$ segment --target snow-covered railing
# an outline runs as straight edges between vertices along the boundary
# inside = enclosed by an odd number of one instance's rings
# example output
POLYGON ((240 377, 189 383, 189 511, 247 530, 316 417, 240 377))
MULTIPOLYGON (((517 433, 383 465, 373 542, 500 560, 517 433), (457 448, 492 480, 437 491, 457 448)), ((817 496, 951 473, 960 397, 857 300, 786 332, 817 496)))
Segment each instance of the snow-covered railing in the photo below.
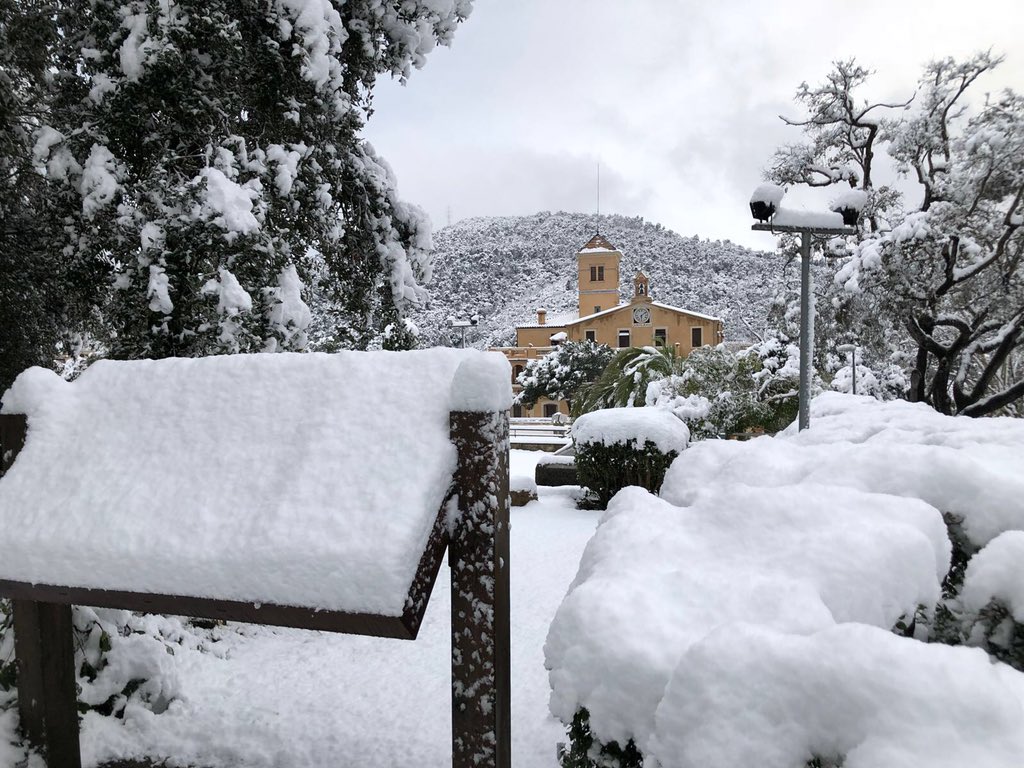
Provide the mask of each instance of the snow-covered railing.
POLYGON ((509 749, 508 604, 508 409, 511 405, 510 368, 503 355, 470 350, 432 350, 400 353, 283 354, 97 363, 72 384, 43 369, 28 369, 3 397, 0 432, 0 596, 14 599, 21 721, 29 740, 45 749, 51 768, 80 765, 70 605, 77 604, 399 638, 415 639, 446 547, 452 569, 453 671, 453 765, 507 766, 509 749))

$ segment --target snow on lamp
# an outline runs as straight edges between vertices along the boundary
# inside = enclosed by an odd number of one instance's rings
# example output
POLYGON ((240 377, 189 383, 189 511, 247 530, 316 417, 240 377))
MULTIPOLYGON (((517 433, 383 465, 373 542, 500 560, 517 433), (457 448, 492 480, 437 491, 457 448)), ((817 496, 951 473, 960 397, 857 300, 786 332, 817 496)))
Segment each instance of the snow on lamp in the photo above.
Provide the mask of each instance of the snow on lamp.
POLYGON ((850 189, 837 197, 832 203, 830 210, 841 215, 845 226, 856 226, 866 203, 867 195, 865 191, 856 189, 850 189))
POLYGON ((766 222, 772 217, 778 208, 785 193, 782 187, 772 184, 762 184, 755 189, 750 200, 750 208, 753 218, 761 222, 766 222))

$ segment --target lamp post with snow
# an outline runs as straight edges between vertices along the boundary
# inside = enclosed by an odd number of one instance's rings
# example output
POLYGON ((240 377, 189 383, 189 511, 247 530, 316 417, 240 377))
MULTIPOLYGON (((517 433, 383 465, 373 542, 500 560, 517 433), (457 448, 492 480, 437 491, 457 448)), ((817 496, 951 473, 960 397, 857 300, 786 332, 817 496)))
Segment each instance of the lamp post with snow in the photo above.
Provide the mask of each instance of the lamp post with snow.
POLYGON ((474 315, 468 319, 464 319, 449 318, 449 321, 452 327, 461 329, 461 348, 466 348, 466 329, 477 324, 480 318, 476 315, 474 315))
POLYGON ((782 209, 780 204, 785 192, 781 187, 766 183, 756 188, 750 200, 751 214, 759 223, 753 225, 752 230, 776 233, 799 233, 801 237, 801 321, 799 347, 800 351, 799 406, 798 426, 801 431, 808 427, 810 421, 809 408, 812 359, 812 345, 813 301, 810 290, 810 259, 812 235, 830 237, 856 234, 855 224, 863 205, 863 198, 856 194, 843 196, 834 205, 834 210, 829 212, 811 212, 782 209))
POLYGON ((857 364, 856 357, 857 345, 853 344, 844 344, 837 347, 838 351, 851 354, 852 386, 852 394, 857 395, 857 364))

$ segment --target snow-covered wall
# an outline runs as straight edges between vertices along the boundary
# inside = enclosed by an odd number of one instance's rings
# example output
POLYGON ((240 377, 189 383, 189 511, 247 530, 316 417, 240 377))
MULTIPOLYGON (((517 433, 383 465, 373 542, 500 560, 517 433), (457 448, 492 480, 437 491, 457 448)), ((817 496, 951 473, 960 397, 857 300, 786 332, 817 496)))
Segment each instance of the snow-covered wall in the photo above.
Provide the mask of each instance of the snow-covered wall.
POLYGON ((511 371, 502 355, 471 350, 438 349, 412 352, 250 355, 152 361, 100 361, 71 384, 38 367, 24 372, 3 398, 3 412, 28 414, 27 444, 0 483, 0 579, 228 599, 398 616, 455 466, 456 452, 449 438, 449 410, 478 404, 509 407, 511 371), (453 377, 462 365, 462 382, 453 389, 453 377))

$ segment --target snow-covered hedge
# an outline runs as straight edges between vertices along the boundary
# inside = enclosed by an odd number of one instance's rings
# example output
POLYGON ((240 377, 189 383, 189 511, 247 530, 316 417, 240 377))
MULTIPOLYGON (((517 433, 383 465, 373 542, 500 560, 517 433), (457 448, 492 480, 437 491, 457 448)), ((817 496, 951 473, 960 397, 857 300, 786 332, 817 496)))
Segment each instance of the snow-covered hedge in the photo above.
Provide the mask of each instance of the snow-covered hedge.
POLYGON ((690 432, 683 422, 666 409, 648 408, 615 408, 591 412, 579 417, 573 425, 572 432, 576 447, 576 464, 579 482, 595 494, 602 508, 614 494, 624 487, 636 485, 655 492, 660 488, 666 472, 671 463, 688 444, 690 432))
POLYGON ((747 765, 795 768, 814 763, 857 768, 977 765, 1015 767, 1024 764, 1024 675, 1007 665, 991 665, 990 655, 1014 663, 1024 639, 1020 626, 1024 515, 1024 422, 1010 419, 975 420, 942 416, 926 406, 826 393, 813 401, 811 429, 742 442, 705 441, 694 444, 673 463, 658 498, 637 488, 625 489, 612 499, 549 632, 545 651, 552 689, 551 709, 567 725, 585 711, 594 745, 634 743, 654 764, 678 768, 747 765), (962 599, 942 594, 953 551, 946 530, 957 519, 981 551, 968 567, 962 599), (960 638, 939 637, 930 623, 942 612, 960 638), (979 645, 986 650, 928 644, 923 639, 979 645))

